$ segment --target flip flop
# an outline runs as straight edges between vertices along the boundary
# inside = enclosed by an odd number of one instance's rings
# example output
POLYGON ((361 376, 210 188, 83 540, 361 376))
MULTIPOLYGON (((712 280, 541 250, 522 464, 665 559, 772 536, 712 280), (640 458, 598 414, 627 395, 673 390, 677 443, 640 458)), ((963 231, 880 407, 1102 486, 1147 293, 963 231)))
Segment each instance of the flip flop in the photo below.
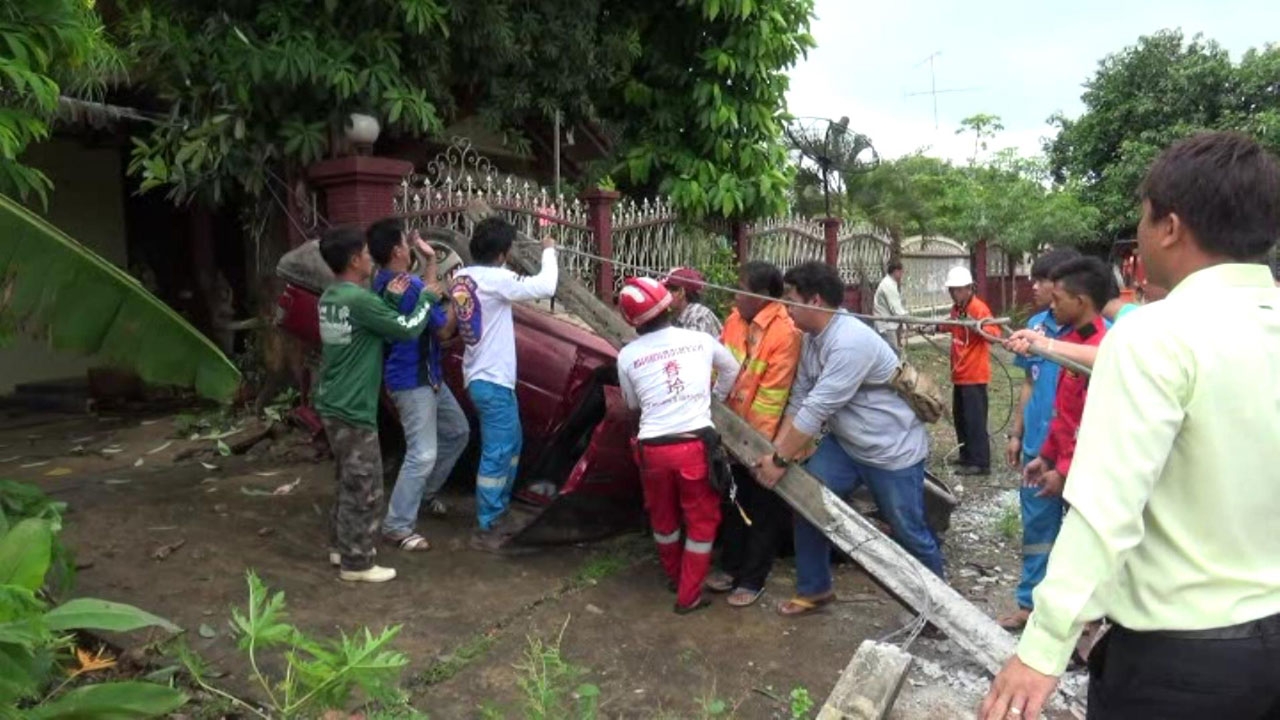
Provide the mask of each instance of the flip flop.
POLYGON ((722 571, 714 571, 704 582, 704 588, 712 592, 719 593, 724 593, 734 589, 734 580, 732 576, 722 571))
POLYGON ((811 597, 796 596, 778 605, 777 610, 778 614, 787 617, 797 617, 814 613, 819 611, 836 599, 835 593, 831 592, 824 595, 811 597))
POLYGON ((400 550, 408 552, 421 552, 430 550, 431 546, 425 537, 415 532, 404 536, 398 537, 384 535, 384 540, 390 544, 397 546, 400 550))
POLYGON ((742 587, 738 587, 729 595, 726 601, 730 606, 738 608, 744 608, 753 605, 763 593, 763 588, 756 590, 742 587))

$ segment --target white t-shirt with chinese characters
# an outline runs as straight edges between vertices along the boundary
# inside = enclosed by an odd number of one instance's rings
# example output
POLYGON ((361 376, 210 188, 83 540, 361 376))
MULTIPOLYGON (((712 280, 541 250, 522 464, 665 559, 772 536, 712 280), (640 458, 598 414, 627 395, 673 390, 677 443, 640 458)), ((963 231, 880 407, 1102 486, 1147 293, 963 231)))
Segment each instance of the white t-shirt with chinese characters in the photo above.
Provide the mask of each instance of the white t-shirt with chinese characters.
POLYGON ((485 266, 470 266, 459 270, 454 277, 450 289, 458 320, 458 331, 464 342, 463 367, 464 386, 480 380, 515 389, 517 374, 512 302, 547 299, 555 295, 558 279, 555 249, 547 248, 542 251, 540 272, 533 276, 522 276, 505 267, 485 266))
POLYGON ((740 368, 730 352, 705 332, 668 327, 641 336, 620 350, 617 360, 620 385, 628 406, 641 411, 638 439, 642 440, 695 431, 712 426, 711 399, 723 400, 732 388, 740 368), (712 388, 713 368, 717 375, 712 388))

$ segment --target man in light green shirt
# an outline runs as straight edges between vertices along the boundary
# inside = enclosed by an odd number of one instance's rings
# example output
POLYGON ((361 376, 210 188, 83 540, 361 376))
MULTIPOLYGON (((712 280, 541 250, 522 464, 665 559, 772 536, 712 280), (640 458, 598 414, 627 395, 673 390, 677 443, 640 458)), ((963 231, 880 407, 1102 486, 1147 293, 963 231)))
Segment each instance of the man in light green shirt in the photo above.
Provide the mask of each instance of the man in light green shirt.
POLYGON ((1105 617, 1115 624, 1090 655, 1089 718, 1280 718, 1280 479, 1280 295, 1266 266, 1252 263, 1267 254, 1280 234, 1280 166, 1251 139, 1232 133, 1206 133, 1175 144, 1156 160, 1142 185, 1143 213, 1138 229, 1139 250, 1151 281, 1172 290, 1165 301, 1140 308, 1110 331, 1100 348, 1064 497, 1071 507, 1050 557, 1046 578, 1034 593, 1034 608, 1016 653, 996 679, 978 714, 986 720, 1035 717, 1053 690, 1085 622, 1105 617))

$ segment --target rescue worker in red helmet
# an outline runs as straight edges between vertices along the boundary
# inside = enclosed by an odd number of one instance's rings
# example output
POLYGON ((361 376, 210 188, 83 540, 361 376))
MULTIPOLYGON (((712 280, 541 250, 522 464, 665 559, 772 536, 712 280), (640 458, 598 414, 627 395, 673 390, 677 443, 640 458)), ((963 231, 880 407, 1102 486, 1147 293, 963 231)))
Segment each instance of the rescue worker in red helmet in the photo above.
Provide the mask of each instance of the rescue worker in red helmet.
POLYGON ((635 447, 647 508, 662 567, 678 593, 674 612, 683 615, 711 604, 702 597, 702 587, 710 567, 712 547, 720 520, 720 494, 712 487, 713 454, 718 451, 718 437, 714 432, 711 413, 712 396, 722 401, 732 389, 740 368, 732 354, 708 334, 672 326, 670 293, 661 282, 647 278, 631 278, 623 285, 618 304, 626 321, 637 329, 639 337, 619 351, 617 362, 620 386, 629 407, 641 411, 635 447))

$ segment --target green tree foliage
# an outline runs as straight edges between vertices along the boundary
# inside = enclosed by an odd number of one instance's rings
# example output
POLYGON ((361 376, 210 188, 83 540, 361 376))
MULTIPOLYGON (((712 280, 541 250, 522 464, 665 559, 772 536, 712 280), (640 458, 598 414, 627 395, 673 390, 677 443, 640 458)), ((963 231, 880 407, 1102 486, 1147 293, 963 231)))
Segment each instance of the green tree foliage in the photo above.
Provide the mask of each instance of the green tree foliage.
POLYGON ((1115 238, 1133 235, 1138 217, 1134 195, 1151 160, 1172 142, 1198 130, 1233 129, 1250 133, 1273 150, 1280 150, 1280 96, 1275 89, 1280 80, 1280 45, 1247 52, 1236 65, 1223 47, 1198 35, 1187 41, 1180 31, 1162 31, 1103 59, 1082 96, 1086 111, 1075 120, 1058 115, 1051 119, 1061 130, 1047 148, 1054 179, 1078 186, 1082 201, 1099 209, 1104 235, 1115 238))
POLYGON ((433 100, 445 93, 428 70, 448 30, 446 8, 433 0, 384 0, 360 3, 358 7, 336 1, 283 0, 226 2, 219 0, 132 0, 120 3, 125 15, 119 31, 131 50, 136 82, 157 94, 170 107, 169 120, 159 125, 145 138, 136 138, 130 170, 142 176, 142 190, 165 186, 171 198, 181 202, 198 196, 218 204, 236 186, 255 196, 263 192, 271 169, 310 163, 326 155, 350 112, 372 112, 391 130, 422 135, 440 127, 440 116, 433 100))
POLYGON ((1082 202, 1072 188, 1052 188, 1043 158, 1021 158, 1013 149, 996 152, 988 162, 960 167, 946 161, 916 153, 883 163, 850 184, 844 206, 850 217, 866 221, 884 230, 896 244, 910 234, 945 235, 969 244, 984 240, 1014 252, 1034 251, 1045 246, 1080 244, 1095 238, 1098 211, 1082 202))
POLYGON ((57 113, 59 98, 62 94, 89 95, 100 93, 105 82, 121 70, 119 57, 105 37, 92 0, 7 0, 0 4, 0 192, 16 195, 24 200, 34 195, 45 202, 52 183, 42 172, 21 163, 19 159, 28 145, 48 138, 50 121, 57 113))
POLYGON ((368 0, 355 6, 331 0, 124 0, 119 32, 134 51, 135 80, 169 104, 170 120, 136 142, 132 167, 147 189, 164 187, 176 202, 199 196, 217 202, 235 188, 258 196, 267 184, 268 169, 304 165, 327 154, 350 111, 373 113, 392 135, 427 136, 454 120, 474 114, 518 149, 529 148, 528 128, 548 128, 558 111, 568 121, 601 122, 617 141, 615 164, 607 168, 630 189, 667 191, 681 208, 694 214, 752 215, 774 212, 783 206, 789 185, 781 136, 787 70, 814 42, 807 32, 813 0, 686 0, 674 3, 638 4, 621 0, 550 0, 536 4, 511 0, 368 0))
POLYGON ((985 152, 988 148, 988 141, 999 132, 1004 130, 1004 126, 1000 117, 996 115, 981 113, 964 118, 960 122, 961 127, 956 131, 957 135, 972 132, 974 136, 974 151, 970 161, 976 164, 980 149, 985 152))
POLYGON ((782 139, 788 78, 783 73, 816 44, 808 32, 813 0, 683 0, 672 3, 618 3, 620 12, 635 31, 645 52, 633 64, 621 90, 624 112, 613 118, 621 127, 625 145, 626 176, 633 184, 655 185, 684 210, 694 215, 753 216, 778 214, 785 209, 791 185, 786 147, 782 139))

